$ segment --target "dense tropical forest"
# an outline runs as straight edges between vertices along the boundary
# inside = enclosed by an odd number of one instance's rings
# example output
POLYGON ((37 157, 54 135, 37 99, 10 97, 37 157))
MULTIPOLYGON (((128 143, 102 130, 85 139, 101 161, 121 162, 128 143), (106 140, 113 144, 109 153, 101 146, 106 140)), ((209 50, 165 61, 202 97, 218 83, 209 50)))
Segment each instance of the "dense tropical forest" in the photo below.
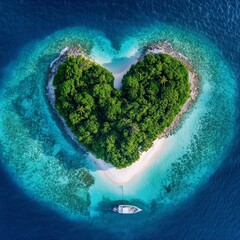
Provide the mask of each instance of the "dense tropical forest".
POLYGON ((190 87, 188 74, 188 70, 181 62, 167 54, 158 54, 160 55, 147 54, 143 59, 131 67, 127 74, 123 77, 121 90, 113 88, 114 77, 108 70, 97 64, 82 56, 75 57, 69 56, 65 62, 59 67, 54 79, 56 102, 55 107, 66 120, 68 125, 81 143, 90 151, 94 153, 97 157, 102 159, 118 168, 123 168, 130 165, 138 159, 141 152, 145 151, 151 147, 155 139, 171 124, 175 117, 180 111, 182 106, 190 96, 190 87))

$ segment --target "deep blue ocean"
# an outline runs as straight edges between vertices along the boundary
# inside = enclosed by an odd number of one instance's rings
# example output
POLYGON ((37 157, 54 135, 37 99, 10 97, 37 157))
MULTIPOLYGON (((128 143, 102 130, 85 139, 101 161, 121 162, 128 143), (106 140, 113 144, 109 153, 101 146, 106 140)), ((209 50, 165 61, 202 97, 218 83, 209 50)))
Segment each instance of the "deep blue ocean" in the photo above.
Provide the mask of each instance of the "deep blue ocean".
MULTIPOLYGON (((5 82, 2 80, 8 71, 13 61, 19 58, 19 53, 28 44, 34 44, 55 32, 62 29, 80 26, 86 29, 94 29, 104 34, 116 51, 120 49, 122 39, 127 36, 130 31, 132 36, 137 29, 146 28, 153 24, 164 23, 180 29, 184 29, 206 37, 218 48, 219 53, 228 63, 237 82, 237 89, 239 88, 240 76, 240 47, 239 43, 240 35, 240 2, 236 0, 142 0, 101 1, 81 0, 47 0, 4 0, 0 0, 0 88, 4 88, 5 82)), ((5 160, 0 161, 0 240, 41 240, 112 239, 150 239, 179 240, 234 240, 240 239, 240 206, 239 202, 240 192, 240 157, 239 152, 240 140, 238 109, 234 124, 234 138, 226 153, 222 162, 205 182, 198 186, 197 190, 173 209, 159 218, 150 219, 140 228, 127 234, 123 231, 109 231, 103 215, 103 223, 101 227, 90 220, 81 222, 69 219, 45 204, 38 201, 22 190, 21 184, 17 184, 10 172, 5 167, 5 160)), ((226 99, 220 99, 216 97, 216 101, 223 101, 226 99)), ((130 222, 134 225, 137 217, 130 222)), ((237 93, 237 106, 240 98, 237 93)), ((224 126, 224 121, 220 123, 224 126)))

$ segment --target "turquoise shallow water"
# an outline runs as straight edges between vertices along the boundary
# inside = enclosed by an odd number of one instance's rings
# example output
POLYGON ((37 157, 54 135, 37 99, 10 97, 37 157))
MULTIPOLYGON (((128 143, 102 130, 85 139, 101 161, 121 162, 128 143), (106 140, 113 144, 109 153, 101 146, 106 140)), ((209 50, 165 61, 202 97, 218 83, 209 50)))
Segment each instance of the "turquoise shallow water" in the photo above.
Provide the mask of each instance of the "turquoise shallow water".
MULTIPOLYGON (((31 197, 51 207, 65 216, 73 219, 85 217, 99 225, 100 218, 104 213, 106 224, 115 223, 112 219, 112 215, 104 212, 113 202, 123 198, 139 205, 144 209, 144 222, 157 216, 160 211, 163 215, 165 209, 169 209, 183 201, 201 185, 218 167, 228 150, 234 135, 236 87, 233 73, 216 46, 202 36, 183 29, 179 29, 171 26, 158 24, 137 31, 133 28, 121 42, 119 50, 114 49, 109 41, 103 33, 85 28, 70 28, 56 32, 44 39, 32 43, 23 48, 16 60, 11 63, 5 72, 4 85, 1 94, 0 142, 5 166, 10 171, 21 188, 31 197), (120 187, 110 182, 97 171, 91 161, 66 135, 61 125, 52 113, 45 92, 47 73, 50 63, 58 56, 60 51, 67 46, 73 46, 77 45, 87 50, 91 57, 99 63, 113 66, 119 63, 118 58, 130 58, 136 53, 138 49, 150 43, 160 41, 165 39, 172 43, 175 49, 187 56, 191 61, 200 77, 200 94, 197 101, 183 118, 175 134, 169 138, 167 147, 162 155, 157 158, 153 165, 129 184, 124 185, 124 197, 120 187), (95 184, 89 188, 91 176, 95 177, 95 184)), ((126 219, 118 220, 118 225, 126 224, 126 219)))

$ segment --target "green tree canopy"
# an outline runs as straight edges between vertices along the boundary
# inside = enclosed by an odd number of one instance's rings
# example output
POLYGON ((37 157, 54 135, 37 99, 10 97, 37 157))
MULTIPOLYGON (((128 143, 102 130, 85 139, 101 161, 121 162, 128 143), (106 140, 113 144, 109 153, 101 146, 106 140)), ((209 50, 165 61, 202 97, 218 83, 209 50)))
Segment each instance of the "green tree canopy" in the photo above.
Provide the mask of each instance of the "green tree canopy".
POLYGON ((181 109, 182 106, 189 97, 190 91, 190 87, 187 68, 178 60, 166 54, 152 55, 154 54, 147 54, 144 59, 133 65, 123 78, 122 83, 122 90, 116 90, 113 86, 113 76, 110 72, 99 65, 82 56, 76 57, 69 56, 63 64, 59 67, 54 79, 56 102, 56 107, 61 115, 65 118, 68 125, 77 137, 80 142, 84 145, 98 157, 112 164, 118 168, 122 168, 130 165, 139 158, 139 154, 151 147, 153 142, 172 122, 181 109))

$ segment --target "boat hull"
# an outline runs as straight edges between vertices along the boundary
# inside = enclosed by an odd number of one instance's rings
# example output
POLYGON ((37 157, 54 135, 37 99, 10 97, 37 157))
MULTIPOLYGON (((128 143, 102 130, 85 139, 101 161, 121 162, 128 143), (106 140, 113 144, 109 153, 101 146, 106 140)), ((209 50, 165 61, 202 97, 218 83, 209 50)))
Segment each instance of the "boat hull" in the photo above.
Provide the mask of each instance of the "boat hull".
POLYGON ((133 214, 138 213, 142 211, 143 210, 135 206, 131 205, 116 205, 118 206, 114 206, 112 210, 113 212, 121 214, 133 214))

